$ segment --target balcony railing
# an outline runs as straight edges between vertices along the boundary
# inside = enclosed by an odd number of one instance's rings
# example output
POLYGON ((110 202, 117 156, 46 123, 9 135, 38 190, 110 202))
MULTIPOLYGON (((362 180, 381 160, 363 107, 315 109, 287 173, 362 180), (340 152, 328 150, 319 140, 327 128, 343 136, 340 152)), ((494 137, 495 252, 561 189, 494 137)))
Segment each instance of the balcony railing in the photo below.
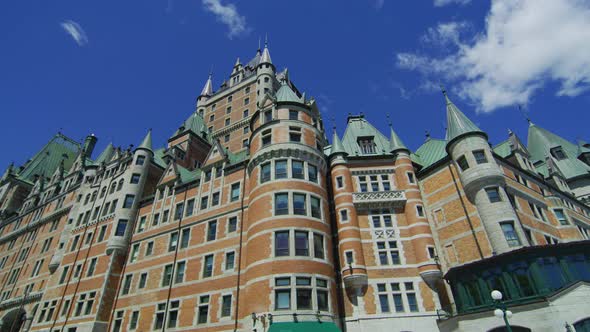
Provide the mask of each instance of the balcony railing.
POLYGON ((356 208, 399 208, 405 206, 406 200, 405 192, 400 190, 396 190, 392 191, 364 192, 359 192, 353 193, 353 202, 356 208))

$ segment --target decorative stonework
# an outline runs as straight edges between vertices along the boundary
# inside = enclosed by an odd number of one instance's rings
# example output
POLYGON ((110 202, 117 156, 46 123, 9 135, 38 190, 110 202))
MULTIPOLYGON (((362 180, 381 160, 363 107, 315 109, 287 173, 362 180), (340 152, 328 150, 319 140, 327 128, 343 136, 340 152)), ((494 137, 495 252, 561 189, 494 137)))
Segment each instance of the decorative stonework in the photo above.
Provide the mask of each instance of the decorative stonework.
POLYGON ((10 299, 5 300, 1 302, 0 303, 0 310, 3 310, 34 302, 38 301, 42 298, 43 292, 33 292, 24 297, 22 296, 10 299))
POLYGON ((396 190, 394 191, 364 192, 353 193, 353 202, 356 208, 362 208, 369 209, 376 208, 399 208, 405 206, 406 200, 405 191, 396 190))

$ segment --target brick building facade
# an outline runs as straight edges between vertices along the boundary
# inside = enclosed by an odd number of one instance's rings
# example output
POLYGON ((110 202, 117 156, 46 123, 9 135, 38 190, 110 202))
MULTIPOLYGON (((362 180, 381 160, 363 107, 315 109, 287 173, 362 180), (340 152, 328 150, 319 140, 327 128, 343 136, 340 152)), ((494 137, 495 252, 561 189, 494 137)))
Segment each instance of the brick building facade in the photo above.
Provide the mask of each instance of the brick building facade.
POLYGON ((18 169, 11 165, 0 179, 0 331, 382 331, 475 331, 491 331, 502 325, 500 320, 487 319, 494 307, 488 291, 500 289, 517 313, 513 319, 522 331, 538 330, 534 322, 550 306, 562 306, 558 328, 548 325, 546 331, 563 330, 563 320, 581 332, 590 325, 590 312, 571 306, 571 296, 590 296, 590 206, 590 144, 575 144, 531 123, 526 147, 513 132, 504 142, 491 147, 487 134, 472 123, 445 95, 448 127, 445 139, 429 139, 413 153, 391 128, 387 138, 362 115, 349 115, 342 139, 334 131, 330 145, 316 101, 297 90, 287 71, 277 72, 266 46, 244 65, 237 59, 229 78, 214 92, 211 74, 197 99, 195 111, 173 133, 164 148, 154 148, 150 129, 138 147, 121 148, 110 145, 93 159, 96 137, 90 134, 82 145, 58 133, 42 150, 18 169))

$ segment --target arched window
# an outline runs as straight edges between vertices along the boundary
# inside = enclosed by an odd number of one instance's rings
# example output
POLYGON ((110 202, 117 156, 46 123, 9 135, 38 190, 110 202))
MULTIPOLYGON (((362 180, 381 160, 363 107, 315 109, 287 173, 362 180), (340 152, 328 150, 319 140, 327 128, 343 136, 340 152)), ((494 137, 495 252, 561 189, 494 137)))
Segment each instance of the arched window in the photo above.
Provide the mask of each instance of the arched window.
POLYGON ((113 182, 110 189, 109 194, 111 194, 115 192, 116 186, 116 182, 113 182))
POLYGON ((84 205, 88 204, 89 201, 91 196, 90 194, 87 194, 85 198, 84 205))
POLYGON ((107 188, 105 187, 103 187, 101 191, 100 198, 103 198, 105 196, 107 188))
POLYGON ((96 200, 97 196, 97 191, 94 191, 92 194, 92 201, 94 202, 96 200))
POLYGON ((125 180, 121 179, 120 180, 118 184, 117 191, 120 191, 122 189, 124 181, 125 180))

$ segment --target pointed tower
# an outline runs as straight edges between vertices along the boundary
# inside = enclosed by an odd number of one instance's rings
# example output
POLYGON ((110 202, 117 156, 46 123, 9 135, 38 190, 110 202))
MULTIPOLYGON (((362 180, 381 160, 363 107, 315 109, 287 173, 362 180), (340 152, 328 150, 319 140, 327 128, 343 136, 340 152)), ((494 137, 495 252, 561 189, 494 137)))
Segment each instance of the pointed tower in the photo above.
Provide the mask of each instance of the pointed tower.
POLYGON ((462 183, 467 198, 476 206, 483 225, 491 246, 491 252, 496 255, 528 244, 527 239, 505 191, 506 185, 502 171, 496 161, 488 142, 488 136, 458 109, 451 101, 443 88, 446 103, 447 119, 447 141, 446 150, 453 161, 462 183), (519 244, 515 245, 514 241, 508 242, 504 231, 515 231, 519 238, 519 244))
POLYGON ((118 200, 123 202, 122 208, 116 210, 114 218, 115 225, 112 229, 106 249, 107 255, 115 254, 121 255, 126 253, 133 230, 140 199, 141 200, 151 163, 154 156, 152 145, 152 131, 150 128, 140 144, 133 152, 133 159, 122 180, 123 186, 116 193, 118 200))
POLYGON ((260 60, 256 68, 257 80, 257 102, 260 108, 260 104, 264 99, 265 95, 269 94, 272 95, 274 94, 274 88, 276 79, 275 74, 276 69, 271 60, 267 41, 265 41, 265 45, 261 55, 260 60))
POLYGON ((197 99, 197 107, 198 107, 210 97, 213 93, 212 73, 210 72, 207 80, 200 94, 197 99))

